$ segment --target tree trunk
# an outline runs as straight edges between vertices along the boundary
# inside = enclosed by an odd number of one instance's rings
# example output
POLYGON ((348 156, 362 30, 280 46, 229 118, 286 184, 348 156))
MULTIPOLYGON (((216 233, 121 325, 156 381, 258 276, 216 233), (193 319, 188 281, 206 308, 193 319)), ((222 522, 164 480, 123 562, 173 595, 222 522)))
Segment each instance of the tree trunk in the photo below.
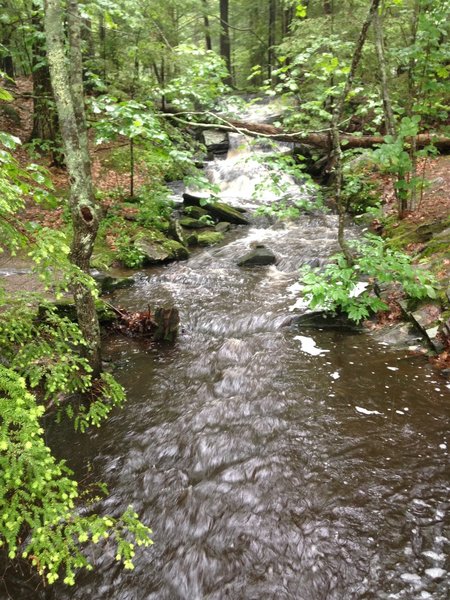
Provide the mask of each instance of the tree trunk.
POLYGON ((268 33, 268 62, 267 69, 268 79, 271 80, 272 76, 272 69, 274 65, 274 48, 276 41, 276 0, 269 0, 269 10, 268 33))
POLYGON ((58 118, 56 109, 54 105, 54 100, 50 77, 50 73, 45 51, 45 47, 40 36, 43 30, 43 24, 40 16, 37 12, 33 14, 32 21, 36 34, 34 38, 32 53, 33 109, 33 128, 30 136, 30 140, 41 140, 45 142, 50 142, 50 150, 53 164, 61 166, 63 162, 61 152, 57 150, 58 142, 58 118))
POLYGON ((395 120, 392 108, 390 97, 388 79, 387 75, 384 45, 383 28, 382 19, 378 13, 374 14, 375 38, 375 42, 380 75, 380 83, 383 105, 385 121, 386 133, 390 135, 395 135, 395 120))
POLYGON ((325 15, 330 16, 333 14, 333 1, 331 0, 323 0, 323 11, 325 15))
POLYGON ((205 37, 205 46, 207 51, 212 51, 212 44, 211 37, 209 20, 208 11, 208 0, 202 0, 203 8, 204 33, 205 37))
POLYGON ((232 79, 231 75, 232 71, 231 66, 231 48, 229 30, 229 0, 220 0, 220 55, 224 60, 228 71, 228 75, 223 81, 228 85, 232 86, 232 79))
MULTIPOLYGON (((91 255, 98 228, 98 211, 93 188, 87 139, 81 67, 80 32, 80 20, 77 0, 68 0, 68 12, 67 16, 69 47, 67 54, 64 42, 64 23, 60 0, 45 0, 45 29, 47 44, 47 54, 53 90, 56 102, 70 183, 70 194, 69 203, 73 226, 73 238, 70 255, 71 262, 85 273, 89 273, 91 255)), ((101 370, 100 331, 92 290, 76 279, 72 285, 79 326, 88 344, 86 354, 91 366, 93 378, 98 377, 101 370)))
POLYGON ((362 52, 367 36, 368 30, 373 18, 379 7, 380 0, 372 0, 367 16, 362 26, 354 51, 351 64, 344 87, 342 94, 336 101, 333 111, 331 122, 332 142, 332 163, 335 176, 335 199, 339 215, 338 240, 339 244, 348 264, 352 266, 353 262, 352 253, 345 239, 344 231, 345 223, 345 209, 342 199, 342 159, 343 155, 339 130, 339 123, 341 119, 346 98, 351 90, 357 68, 361 58, 362 52))
MULTIPOLYGON (((177 116, 178 109, 166 105, 163 110, 167 115, 172 117, 179 122, 200 129, 214 129, 222 131, 236 132, 253 137, 267 137, 279 141, 292 142, 316 147, 330 152, 330 141, 328 133, 317 133, 289 132, 281 128, 268 124, 238 121, 233 119, 226 120, 221 117, 216 123, 203 123, 183 120, 177 116)), ((384 143, 384 136, 379 136, 340 134, 341 143, 345 142, 346 148, 371 148, 384 143)), ((435 135, 428 133, 422 133, 416 136, 417 145, 419 149, 432 144, 441 152, 450 152, 450 138, 435 135)))

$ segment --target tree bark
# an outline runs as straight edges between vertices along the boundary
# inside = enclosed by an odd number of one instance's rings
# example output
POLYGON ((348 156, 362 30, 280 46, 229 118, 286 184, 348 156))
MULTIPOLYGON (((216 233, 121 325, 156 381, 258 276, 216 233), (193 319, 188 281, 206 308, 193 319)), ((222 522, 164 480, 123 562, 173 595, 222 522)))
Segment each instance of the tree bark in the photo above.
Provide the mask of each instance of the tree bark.
POLYGON ((338 240, 339 244, 348 264, 353 265, 353 256, 351 250, 346 241, 344 229, 345 225, 345 208, 342 199, 342 185, 343 181, 342 172, 342 157, 343 157, 339 127, 339 123, 342 117, 345 101, 352 87, 357 68, 359 64, 369 28, 375 14, 380 4, 380 0, 372 0, 367 16, 362 26, 354 51, 351 64, 344 87, 342 94, 337 100, 334 107, 331 122, 332 154, 332 163, 335 176, 335 199, 338 210, 339 217, 338 232, 338 240))
POLYGON ((205 39, 205 46, 207 51, 212 51, 212 43, 210 30, 210 26, 208 12, 208 0, 202 0, 203 10, 204 31, 205 39))
POLYGON ((33 128, 30 136, 30 140, 41 140, 45 142, 50 142, 50 150, 53 164, 61 166, 63 161, 60 151, 57 150, 58 140, 58 118, 56 109, 54 105, 54 100, 50 77, 50 73, 48 63, 46 59, 45 47, 40 35, 43 31, 43 24, 40 16, 37 12, 32 15, 32 23, 36 33, 34 37, 32 52, 33 110, 33 128))
MULTIPOLYGON (((51 80, 57 107, 70 185, 70 194, 69 203, 73 226, 73 238, 70 254, 70 261, 85 273, 89 273, 90 261, 99 223, 98 209, 93 188, 87 140, 81 67, 80 32, 80 20, 77 0, 69 0, 67 20, 68 27, 69 51, 65 48, 63 16, 60 0, 45 0, 45 29, 47 44, 47 56, 50 68, 51 80)), ((93 296, 89 287, 75 279, 72 286, 79 326, 88 344, 86 354, 92 369, 92 376, 97 378, 101 371, 100 330, 93 296)))
POLYGON ((268 56, 267 58, 268 62, 267 69, 268 79, 271 80, 272 76, 272 71, 274 64, 274 48, 276 41, 276 0, 269 0, 269 10, 268 33, 268 56))
POLYGON ((228 85, 232 86, 231 48, 229 30, 229 0, 220 0, 220 55, 224 60, 228 71, 228 75, 223 81, 228 85))
POLYGON ((377 12, 374 17, 375 39, 376 50, 379 67, 381 92, 385 119, 386 133, 391 135, 395 135, 395 119, 390 98, 389 87, 386 66, 386 61, 384 47, 384 42, 382 18, 377 12))

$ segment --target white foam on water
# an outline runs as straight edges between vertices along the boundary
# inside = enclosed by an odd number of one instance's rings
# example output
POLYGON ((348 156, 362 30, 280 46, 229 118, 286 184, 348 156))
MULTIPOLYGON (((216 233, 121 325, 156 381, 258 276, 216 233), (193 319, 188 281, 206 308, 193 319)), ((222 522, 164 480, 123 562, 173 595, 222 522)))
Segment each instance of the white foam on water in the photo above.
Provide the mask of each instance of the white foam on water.
POLYGON ((418 574, 414 573, 404 573, 400 575, 400 577, 403 581, 411 583, 416 583, 416 584, 421 582, 421 578, 418 574))
POLYGON ((447 573, 444 569, 438 567, 434 567, 425 570, 426 575, 433 579, 441 578, 442 577, 447 573))
POLYGON ((307 354, 314 356, 319 356, 325 353, 329 352, 329 350, 319 348, 313 338, 305 336, 298 335, 293 338, 295 340, 299 340, 301 344, 301 351, 307 354))
POLYGON ((358 413, 366 415, 381 415, 384 414, 380 412, 375 410, 369 410, 362 407, 356 406, 355 405, 355 409, 358 413))

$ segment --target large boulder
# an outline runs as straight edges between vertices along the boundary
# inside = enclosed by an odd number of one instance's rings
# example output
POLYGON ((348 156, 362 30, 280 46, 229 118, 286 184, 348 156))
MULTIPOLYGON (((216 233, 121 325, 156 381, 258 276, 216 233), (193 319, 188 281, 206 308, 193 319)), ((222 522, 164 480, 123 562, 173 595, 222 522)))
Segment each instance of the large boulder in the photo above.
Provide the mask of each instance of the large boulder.
POLYGON ((200 193, 184 192, 183 197, 185 206, 199 206, 207 211, 208 214, 219 221, 224 221, 230 223, 237 224, 248 225, 249 221, 245 218, 240 210, 221 202, 212 201, 200 193))
POLYGON ((237 262, 238 266, 244 267, 263 266, 275 264, 277 261, 275 254, 269 249, 262 244, 258 244, 255 248, 245 255, 237 262))
POLYGON ((197 243, 201 246, 207 246, 214 245, 221 242, 223 239, 223 234, 219 232, 213 231, 205 231, 198 234, 197 239, 197 243))
POLYGON ((206 227, 204 226, 206 225, 197 219, 189 217, 183 217, 179 222, 182 227, 189 229, 200 229, 206 227))
POLYGON ((175 260, 185 260, 190 256, 185 246, 175 240, 171 240, 167 239, 164 241, 155 240, 151 238, 142 237, 134 241, 135 246, 144 256, 144 265, 150 265, 159 264, 175 260))
POLYGON ((211 129, 203 132, 203 140, 207 150, 208 155, 221 154, 226 154, 229 148, 229 142, 228 133, 217 130, 211 129))

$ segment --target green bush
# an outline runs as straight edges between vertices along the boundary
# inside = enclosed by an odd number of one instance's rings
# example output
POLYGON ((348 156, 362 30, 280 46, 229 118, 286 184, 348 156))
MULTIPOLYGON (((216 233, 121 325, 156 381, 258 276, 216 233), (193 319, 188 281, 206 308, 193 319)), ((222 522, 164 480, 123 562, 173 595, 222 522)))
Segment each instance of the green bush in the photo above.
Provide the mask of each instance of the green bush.
POLYGON ((376 312, 385 310, 389 307, 372 291, 374 283, 400 283, 406 295, 411 298, 436 298, 435 281, 432 275, 418 270, 411 265, 411 259, 407 254, 388 248, 383 239, 368 234, 362 241, 348 242, 357 254, 354 265, 350 267, 342 253, 333 256, 333 262, 322 269, 306 266, 301 269, 300 280, 303 285, 302 294, 308 300, 310 309, 318 308, 332 312, 343 312, 356 323, 376 312), (358 284, 367 280, 367 288, 360 291, 358 284))

